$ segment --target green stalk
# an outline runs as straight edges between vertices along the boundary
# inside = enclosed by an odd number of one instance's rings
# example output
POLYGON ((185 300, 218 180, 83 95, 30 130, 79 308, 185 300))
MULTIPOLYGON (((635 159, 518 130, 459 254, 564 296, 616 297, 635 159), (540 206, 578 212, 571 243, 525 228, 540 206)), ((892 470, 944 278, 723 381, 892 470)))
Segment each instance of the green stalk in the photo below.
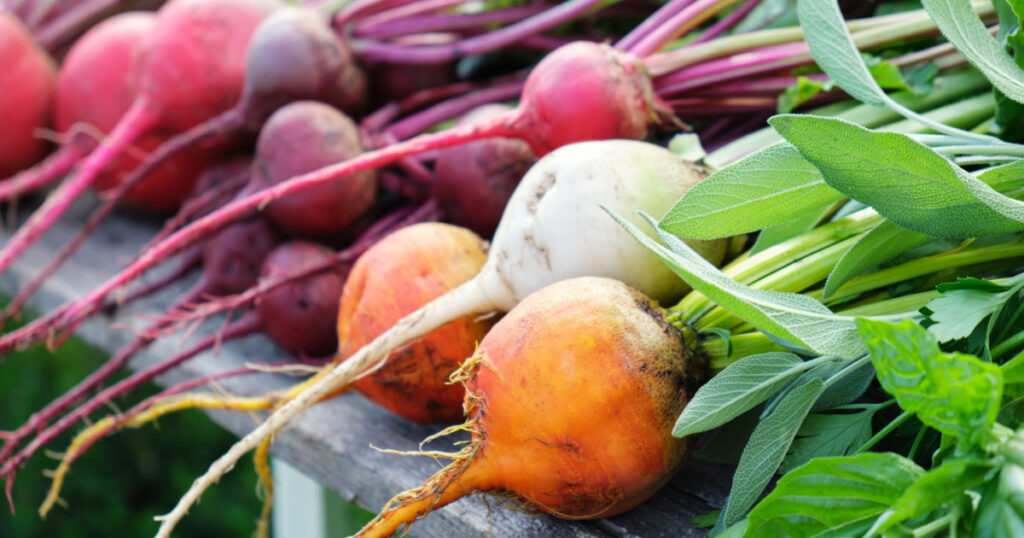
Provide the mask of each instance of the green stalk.
MULTIPOLYGON (((837 290, 834 295, 837 300, 858 294, 947 269, 1024 256, 1024 244, 1017 242, 963 249, 958 248, 950 251, 909 261, 899 265, 852 278, 837 290)), ((821 301, 824 289, 817 289, 806 294, 821 301)))
MULTIPOLYGON (((720 38, 704 43, 653 55, 644 61, 652 76, 656 77, 686 66, 743 52, 756 48, 795 42, 803 40, 803 30, 799 27, 788 27, 744 33, 720 38)), ((917 35, 935 29, 935 24, 924 10, 915 11, 848 21, 846 25, 859 49, 866 49, 893 42, 901 37, 917 35)), ((982 16, 990 16, 994 10, 986 2, 975 3, 975 10, 982 16)), ((811 58, 808 52, 805 57, 811 58)))
POLYGON ((867 451, 899 426, 913 416, 912 413, 905 411, 876 434, 857 450, 856 449, 855 454, 859 454, 867 451))
POLYGON ((710 370, 714 373, 718 373, 730 364, 740 358, 768 352, 786 351, 761 332, 752 332, 743 334, 734 334, 730 336, 731 353, 727 353, 727 346, 725 341, 720 338, 709 339, 702 342, 700 348, 708 358, 710 370))
MULTIPOLYGON (((796 237, 773 246, 752 256, 740 258, 722 269, 725 275, 743 284, 750 284, 798 260, 816 253, 868 230, 884 220, 880 215, 869 209, 864 209, 837 221, 827 223, 796 237)), ((714 306, 712 301, 698 292, 691 292, 676 305, 669 309, 669 320, 679 320, 684 315, 690 320, 698 319, 714 306)))
MULTIPOLYGON (((989 88, 989 83, 981 74, 970 68, 964 68, 936 78, 930 91, 923 96, 907 90, 894 93, 890 96, 902 105, 915 111, 928 110, 965 96, 972 96, 989 88)), ((888 107, 863 104, 859 104, 837 114, 831 112, 830 107, 824 107, 807 112, 813 115, 829 115, 855 123, 868 128, 877 128, 891 124, 900 128, 913 129, 921 124, 907 120, 899 121, 903 117, 888 107)), ((766 127, 722 147, 705 157, 704 162, 715 169, 722 168, 748 154, 783 140, 771 127, 766 127)), ((945 121, 958 121, 956 117, 951 118, 947 110, 939 113, 945 121)), ((967 110, 959 109, 962 113, 976 114, 973 108, 967 110)), ((919 130, 908 132, 921 132, 921 127, 915 128, 919 130)))
MULTIPOLYGON (((838 261, 853 244, 859 240, 860 236, 852 236, 784 267, 750 284, 750 288, 784 292, 799 292, 819 282, 826 277, 838 261)), ((721 306, 715 306, 705 315, 696 320, 690 319, 697 331, 711 327, 729 329, 745 322, 721 306)))
MULTIPOLYGON (((933 120, 958 128, 972 128, 993 115, 995 111, 995 99, 991 93, 984 93, 979 95, 958 101, 929 111, 925 116, 933 120)), ((884 131, 906 133, 930 133, 934 131, 928 127, 914 120, 907 119, 884 126, 880 130, 884 131)), ((993 148, 987 145, 973 145, 970 147, 983 148, 988 148, 981 151, 993 148)), ((1005 154, 1007 148, 1001 148, 1005 154)))
POLYGON ((1021 331, 1009 338, 1001 342, 1001 343, 991 350, 993 360, 996 360, 1024 343, 1024 331, 1021 331))

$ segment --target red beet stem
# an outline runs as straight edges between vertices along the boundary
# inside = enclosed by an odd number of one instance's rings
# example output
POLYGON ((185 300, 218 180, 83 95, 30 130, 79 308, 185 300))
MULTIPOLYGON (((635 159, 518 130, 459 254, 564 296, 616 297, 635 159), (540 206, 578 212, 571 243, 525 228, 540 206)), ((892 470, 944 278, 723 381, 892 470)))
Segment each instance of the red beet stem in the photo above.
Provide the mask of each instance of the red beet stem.
MULTIPOLYGON (((362 154, 349 160, 301 175, 235 201, 183 228, 146 252, 136 261, 118 275, 67 308, 55 328, 71 330, 87 316, 95 302, 100 301, 111 292, 135 278, 145 271, 198 239, 216 231, 251 211, 289 194, 363 170, 381 167, 422 151, 442 148, 490 137, 522 138, 525 131, 518 111, 513 111, 506 115, 497 117, 486 123, 453 128, 442 132, 422 135, 402 143, 362 154)), ((6 337, 0 340, 0 354, 9 344, 6 337)), ((539 148, 534 151, 540 154, 546 153, 539 148)))
MULTIPOLYGON (((24 303, 42 284, 55 271, 79 248, 105 218, 111 214, 132 189, 146 179, 149 174, 168 158, 185 149, 210 137, 224 133, 240 127, 244 124, 244 117, 233 109, 174 137, 163 144, 154 152, 112 191, 104 199, 103 203, 90 216, 84 225, 70 242, 66 244, 41 272, 36 275, 31 283, 20 291, 18 296, 5 310, 0 321, 17 312, 24 303)), ((0 273, 5 268, 0 265, 0 273)))
POLYGON ((251 312, 237 321, 228 325, 224 330, 208 335, 187 350, 136 372, 130 376, 104 390, 45 430, 14 456, 4 460, 0 470, 0 478, 7 477, 18 470, 34 453, 79 421, 85 419, 88 415, 106 405, 115 398, 131 391, 154 378, 179 365, 186 360, 226 339, 237 338, 257 332, 260 328, 260 321, 255 313, 251 312))
POLYGON ((625 51, 629 51, 647 35, 655 29, 669 21, 674 15, 694 2, 694 0, 671 0, 646 19, 615 44, 615 48, 625 51))
POLYGON ((353 244, 321 263, 293 273, 270 280, 264 280, 242 293, 206 302, 194 308, 180 309, 176 312, 170 311, 164 320, 175 325, 168 325, 168 332, 187 324, 224 312, 247 306, 260 297, 284 285, 333 268, 340 265, 346 266, 344 271, 345 275, 351 266, 363 253, 385 236, 404 227, 423 222, 439 220, 441 213, 436 201, 430 200, 414 210, 400 209, 376 222, 359 236, 353 244))
POLYGON ((589 10, 600 4, 602 0, 572 0, 562 3, 538 15, 489 33, 442 45, 420 46, 395 45, 381 42, 364 44, 356 47, 360 55, 365 60, 404 64, 421 64, 444 63, 468 56, 480 54, 517 44, 526 37, 543 32, 558 25, 584 14, 589 10))
POLYGON ((679 11, 663 24, 654 29, 626 51, 642 58, 657 52, 674 39, 686 33, 718 13, 739 2, 741 0, 699 0, 679 11))
MULTIPOLYGON (((120 368, 137 352, 150 343, 151 338, 138 337, 118 351, 100 367, 71 389, 39 411, 33 414, 27 422, 9 435, 2 450, 0 450, 0 462, 5 461, 23 440, 34 431, 38 431, 71 405, 84 397, 87 392, 100 385, 103 381, 120 368)), ((198 299, 204 289, 201 282, 181 297, 168 311, 172 311, 198 299)))
POLYGON ((468 14, 437 14, 408 16, 382 24, 378 22, 364 21, 357 23, 352 33, 355 38, 388 39, 418 33, 472 29, 482 26, 518 21, 542 12, 547 6, 515 6, 512 7, 468 14))
POLYGON ((81 144, 77 143, 73 140, 65 144, 40 164, 30 169, 21 172, 0 182, 0 202, 5 202, 34 191, 56 181, 73 168, 85 153, 81 144))
POLYGON ((147 107, 145 101, 137 101, 108 136, 83 163, 78 173, 66 179, 59 188, 50 194, 45 201, 8 241, 0 251, 0 275, 55 222, 71 204, 94 180, 111 160, 119 154, 121 150, 148 130, 156 123, 156 117, 147 107))

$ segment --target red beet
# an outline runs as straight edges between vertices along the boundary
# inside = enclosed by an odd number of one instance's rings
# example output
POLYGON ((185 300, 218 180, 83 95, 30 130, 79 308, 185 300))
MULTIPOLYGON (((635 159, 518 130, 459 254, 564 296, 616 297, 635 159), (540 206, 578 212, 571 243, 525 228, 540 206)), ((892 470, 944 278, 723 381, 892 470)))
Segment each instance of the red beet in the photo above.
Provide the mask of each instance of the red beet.
MULTIPOLYGON (((260 317, 262 330, 278 345, 295 355, 324 356, 337 350, 337 337, 334 324, 345 279, 344 274, 339 270, 322 272, 307 278, 284 285, 268 293, 256 303, 256 311, 260 317)), ((332 250, 317 244, 303 241, 293 241, 282 245, 269 254, 263 265, 262 279, 279 278, 321 264, 335 256, 332 250)))
MULTIPOLYGON (((261 132, 257 145, 257 153, 253 177, 256 188, 264 188, 295 176, 337 162, 349 159, 362 153, 357 127, 347 116, 326 104, 314 101, 300 101, 283 107, 272 115, 261 132)), ((367 212, 374 202, 376 190, 376 173, 371 170, 365 170, 277 200, 267 206, 266 214, 277 227, 292 236, 324 238, 336 235, 367 212)))
MULTIPOLYGON (((526 143, 520 140, 504 138, 493 138, 443 149, 439 152, 435 167, 437 179, 433 187, 433 194, 452 223, 467 227, 484 237, 490 237, 497 226, 509 198, 523 175, 537 159, 526 143)), ((477 108, 462 117, 456 125, 472 124, 507 112, 508 106, 494 104, 477 108)))
MULTIPOLYGON (((64 142, 44 163, 0 183, 0 200, 6 200, 36 189, 57 180, 97 147, 97 140, 114 128, 120 117, 130 108, 138 89, 138 70, 142 55, 139 45, 155 26, 155 15, 147 12, 135 12, 115 16, 97 25, 79 39, 66 57, 58 76, 54 106, 54 127, 63 134, 64 142)), ((180 155, 154 170, 140 186, 127 193, 128 201, 149 211, 163 213, 173 210, 187 194, 198 171, 207 159, 203 152, 180 155)), ((98 174, 94 184, 97 189, 106 190, 113 187, 139 163, 140 158, 167 139, 166 133, 157 133, 141 138, 131 150, 118 156, 98 174)))
POLYGON ((274 0, 173 0, 158 11, 156 23, 144 44, 145 52, 139 71, 139 90, 132 105, 101 145, 83 163, 78 173, 66 180, 16 233, 0 251, 0 271, 4 270, 56 220, 71 203, 123 149, 146 134, 162 129, 181 132, 230 108, 239 98, 243 84, 245 51, 256 26, 279 5, 274 0))
POLYGON ((658 118, 650 83, 637 59, 606 46, 587 42, 577 42, 565 46, 553 52, 538 65, 528 79, 519 106, 508 113, 481 124, 456 127, 442 132, 424 135, 296 177, 265 190, 237 200, 179 231, 148 251, 146 255, 82 298, 19 330, 0 339, 0 351, 28 342, 54 331, 72 329, 93 311, 95 305, 111 292, 174 253, 254 209, 280 198, 350 174, 386 165, 422 151, 437 149, 490 137, 512 137, 526 140, 539 157, 559 145, 587 139, 614 138, 637 138, 646 135, 646 126, 658 118), (537 125, 543 120, 563 122, 558 124, 537 125), (565 103, 577 99, 582 106, 572 106, 565 103), (560 79, 563 87, 545 79, 560 79), (593 86, 581 86, 581 82, 591 82, 593 86), (565 87, 571 87, 573 92, 564 92, 565 87))
POLYGON ((0 96, 0 115, 4 123, 0 133, 0 177, 5 177, 36 162, 44 155, 49 144, 46 140, 38 136, 37 129, 48 127, 50 120, 50 108, 56 80, 56 68, 52 59, 38 46, 19 20, 10 14, 0 10, 0 67, 0 86, 3 90, 0 96))

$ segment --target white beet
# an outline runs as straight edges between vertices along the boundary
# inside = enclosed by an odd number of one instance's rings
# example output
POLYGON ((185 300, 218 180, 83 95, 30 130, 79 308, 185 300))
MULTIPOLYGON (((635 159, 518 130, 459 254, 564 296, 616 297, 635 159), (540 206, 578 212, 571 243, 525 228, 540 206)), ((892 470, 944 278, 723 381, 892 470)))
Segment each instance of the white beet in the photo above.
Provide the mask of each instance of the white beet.
MULTIPOLYGON (((536 290, 564 279, 585 276, 603 276, 623 281, 657 300, 672 300, 687 290, 685 283, 648 250, 628 235, 603 209, 602 205, 646 229, 637 213, 641 211, 661 217, 686 190, 704 177, 700 169, 659 146, 637 141, 617 140, 578 143, 562 147, 541 159, 527 172, 509 201, 496 232, 487 262, 477 277, 410 314, 272 414, 263 424, 239 441, 200 477, 164 520, 157 536, 169 536, 172 527, 205 489, 231 468, 241 456, 281 429, 294 415, 366 372, 377 369, 393 349, 452 320, 469 314, 511 310, 520 300, 536 290)), ((690 242, 711 261, 718 264, 725 253, 725 240, 690 242)))

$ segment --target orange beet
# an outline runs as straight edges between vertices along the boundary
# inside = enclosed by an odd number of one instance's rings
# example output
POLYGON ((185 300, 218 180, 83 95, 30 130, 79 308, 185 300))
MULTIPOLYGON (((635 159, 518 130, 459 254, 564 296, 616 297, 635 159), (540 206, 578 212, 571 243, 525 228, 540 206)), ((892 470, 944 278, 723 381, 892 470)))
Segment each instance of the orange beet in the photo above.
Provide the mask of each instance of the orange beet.
MULTIPOLYGON (((475 276, 486 261, 486 244, 469 230, 441 223, 425 223, 408 227, 391 234, 366 252, 353 267, 343 291, 338 319, 339 356, 347 358, 405 316, 475 276)), ((354 386, 370 399, 400 416, 419 422, 457 422, 463 418, 462 402, 465 392, 461 385, 448 383, 450 376, 474 350, 494 323, 493 319, 477 321, 474 315, 461 317, 402 346, 390 354, 381 368, 355 381, 354 386)))
POLYGON ((418 488, 398 495, 361 533, 366 536, 388 535, 430 510, 480 489, 515 493, 527 506, 558 516, 576 518, 607 517, 626 511, 648 498, 667 481, 684 458, 689 441, 671 437, 672 426, 692 394, 694 361, 680 331, 668 324, 656 303, 618 280, 588 277, 562 281, 531 294, 495 325, 461 373, 466 377, 466 428, 472 432, 472 443, 449 465, 418 488))

